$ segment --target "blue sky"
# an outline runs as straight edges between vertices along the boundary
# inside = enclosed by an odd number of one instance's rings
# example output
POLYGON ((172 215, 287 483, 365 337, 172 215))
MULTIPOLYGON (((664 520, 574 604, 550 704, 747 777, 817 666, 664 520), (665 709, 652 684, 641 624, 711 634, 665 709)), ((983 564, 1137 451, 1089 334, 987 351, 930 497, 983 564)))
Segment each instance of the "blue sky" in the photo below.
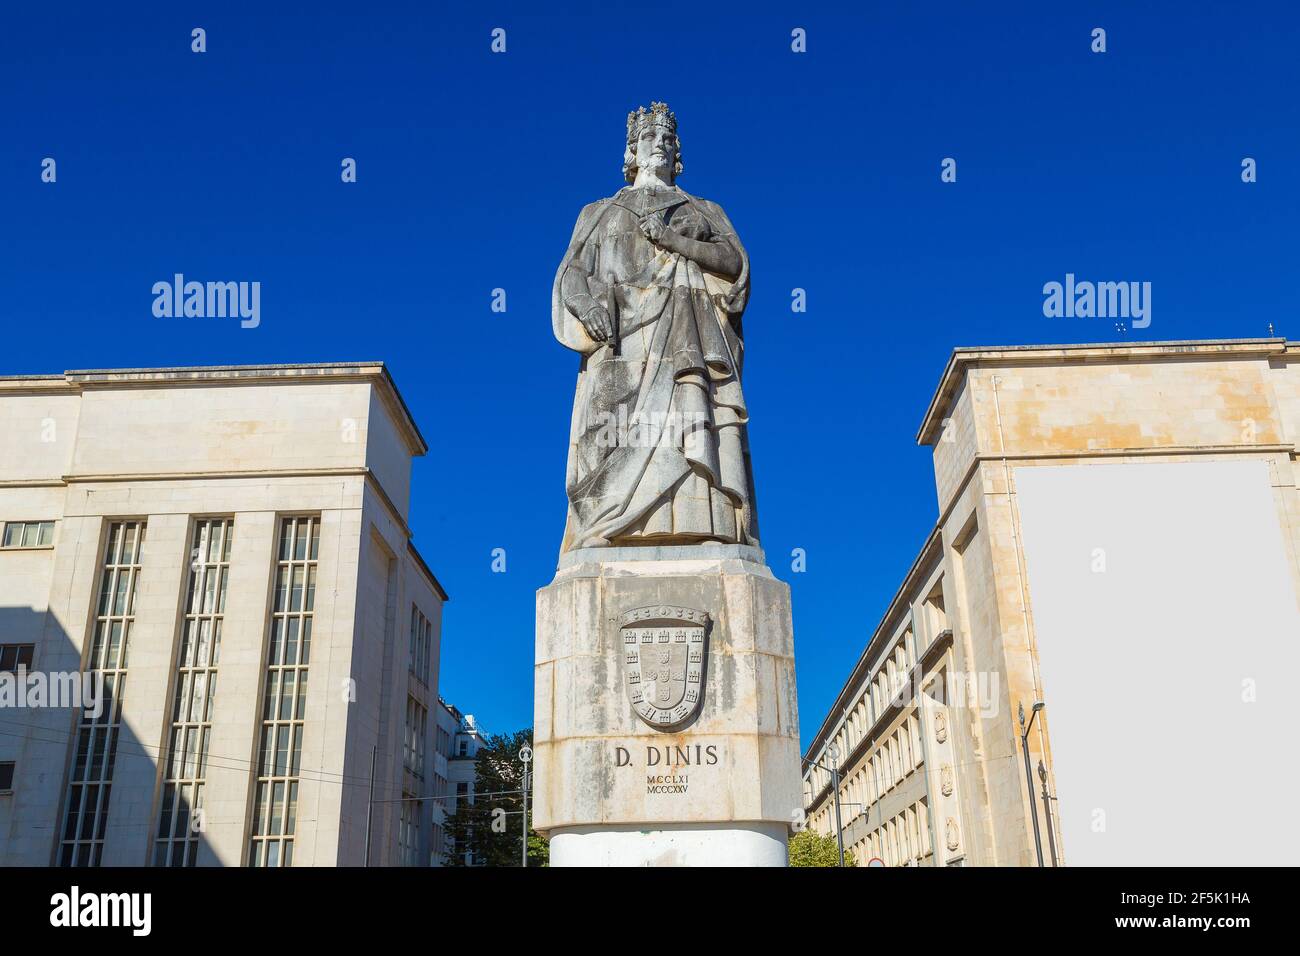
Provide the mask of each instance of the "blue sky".
POLYGON ((577 359, 550 336, 550 283, 581 205, 618 190, 626 111, 657 98, 677 111, 684 156, 683 188, 725 206, 754 264, 745 375, 764 546, 775 572, 792 585, 804 740, 816 727, 937 516, 930 455, 913 436, 950 349, 960 345, 1258 336, 1300 333, 1296 263, 1300 17, 1293 3, 562 3, 538 4, 221 3, 9 5, 0 22, 0 318, 5 330, 0 375, 104 367, 384 359, 433 448, 414 468, 415 541, 453 597, 445 616, 441 692, 495 732, 530 724, 534 590, 551 580, 564 521, 563 463, 577 359), (1111 320, 1044 318, 1042 285, 1065 276, 1152 283, 1152 326, 1119 332, 1111 320), (177 271, 195 279, 261 281, 261 324, 153 317, 151 287, 177 271), (341 158, 357 159, 358 183, 340 182, 341 158), (808 53, 790 52, 792 28, 806 28, 808 53), (1242 158, 1257 159, 1258 183, 1241 183, 1242 158), (189 51, 194 26, 207 29, 207 53, 189 51), (1092 28, 1107 29, 1107 53, 1090 52, 1092 28), (57 159, 57 183, 40 182, 42 158, 57 159), (506 548, 507 573, 491 573, 491 549, 506 548), (957 159, 957 183, 939 181, 944 157, 957 159), (807 572, 790 573, 791 549, 806 549, 807 572), (494 27, 506 29, 507 53, 489 51, 494 27), (790 311, 793 288, 807 290, 807 313, 790 311), (493 288, 507 290, 507 313, 490 311, 493 288))

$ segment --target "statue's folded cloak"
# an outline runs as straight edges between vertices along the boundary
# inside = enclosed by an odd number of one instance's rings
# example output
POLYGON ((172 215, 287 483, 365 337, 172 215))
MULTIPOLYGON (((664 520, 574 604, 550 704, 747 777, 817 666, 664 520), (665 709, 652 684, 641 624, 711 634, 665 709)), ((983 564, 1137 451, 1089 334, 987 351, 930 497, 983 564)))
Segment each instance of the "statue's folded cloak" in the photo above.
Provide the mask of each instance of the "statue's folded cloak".
POLYGON ((695 261, 661 248, 640 270, 621 279, 601 272, 600 258, 587 255, 587 241, 602 235, 602 223, 620 207, 639 218, 648 208, 633 205, 630 189, 583 209, 553 285, 552 320, 557 340, 584 355, 575 396, 566 482, 570 505, 563 548, 620 543, 709 540, 758 544, 746 429, 748 416, 741 389, 743 354, 741 321, 749 290, 749 260, 722 207, 675 189, 650 212, 687 204, 706 222, 713 241, 729 241, 741 256, 742 268, 734 281, 703 271, 695 261), (592 297, 611 312, 625 341, 628 330, 648 330, 650 336, 618 355, 615 343, 597 343, 565 304, 562 286, 569 270, 578 268, 592 297), (594 262, 594 273, 583 263, 594 262))

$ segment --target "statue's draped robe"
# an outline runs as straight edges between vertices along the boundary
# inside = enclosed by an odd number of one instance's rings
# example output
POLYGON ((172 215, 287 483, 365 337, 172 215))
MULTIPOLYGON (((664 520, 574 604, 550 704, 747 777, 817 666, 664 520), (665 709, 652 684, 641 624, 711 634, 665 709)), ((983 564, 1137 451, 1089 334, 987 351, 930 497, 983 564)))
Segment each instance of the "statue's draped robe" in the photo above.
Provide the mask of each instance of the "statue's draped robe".
POLYGON ((742 344, 740 321, 748 294, 748 258, 722 208, 673 188, 653 191, 627 188, 584 209, 556 278, 553 295, 553 326, 558 340, 584 355, 576 391, 566 481, 570 507, 563 548, 709 541, 758 544, 746 428, 747 412, 741 388, 742 344), (731 244, 743 266, 736 277, 706 273, 695 261, 656 246, 639 229, 639 216, 657 214, 675 231, 699 241, 731 244), (606 307, 614 323, 616 343, 598 343, 589 336, 578 318, 596 304, 606 307))

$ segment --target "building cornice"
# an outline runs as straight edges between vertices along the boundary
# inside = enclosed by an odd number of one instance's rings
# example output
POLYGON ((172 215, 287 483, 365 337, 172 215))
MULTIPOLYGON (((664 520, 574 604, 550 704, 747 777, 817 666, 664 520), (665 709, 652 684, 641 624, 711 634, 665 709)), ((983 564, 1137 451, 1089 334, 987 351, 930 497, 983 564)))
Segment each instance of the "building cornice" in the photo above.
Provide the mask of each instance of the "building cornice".
POLYGON ((408 552, 418 566, 424 573, 444 604, 450 600, 449 596, 412 542, 408 540, 408 552))
POLYGON ((1176 358, 1210 359, 1228 357, 1272 357, 1300 350, 1300 346, 1283 338, 1189 340, 1142 342, 1063 344, 980 347, 959 347, 952 351, 916 436, 917 444, 930 445, 935 442, 949 408, 964 383, 968 369, 985 366, 997 367, 1142 361, 1176 358))
POLYGON ((386 365, 379 361, 350 362, 207 366, 70 370, 58 375, 0 376, 0 394, 45 394, 62 392, 76 394, 92 389, 154 388, 174 386, 249 384, 305 384, 327 379, 335 381, 365 381, 375 386, 413 456, 422 456, 430 450, 386 365))

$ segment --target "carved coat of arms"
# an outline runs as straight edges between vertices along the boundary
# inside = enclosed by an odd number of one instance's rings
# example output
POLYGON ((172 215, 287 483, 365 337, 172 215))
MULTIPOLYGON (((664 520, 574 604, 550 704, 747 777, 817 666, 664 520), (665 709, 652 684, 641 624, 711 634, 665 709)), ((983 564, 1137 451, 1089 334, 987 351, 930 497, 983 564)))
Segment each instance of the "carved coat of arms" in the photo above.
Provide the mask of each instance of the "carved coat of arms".
POLYGON ((698 713, 703 700, 705 667, 707 659, 709 616, 705 611, 677 606, 655 605, 625 611, 620 618, 619 641, 624 656, 624 681, 629 700, 638 716, 657 731, 674 729, 690 720, 698 713))

